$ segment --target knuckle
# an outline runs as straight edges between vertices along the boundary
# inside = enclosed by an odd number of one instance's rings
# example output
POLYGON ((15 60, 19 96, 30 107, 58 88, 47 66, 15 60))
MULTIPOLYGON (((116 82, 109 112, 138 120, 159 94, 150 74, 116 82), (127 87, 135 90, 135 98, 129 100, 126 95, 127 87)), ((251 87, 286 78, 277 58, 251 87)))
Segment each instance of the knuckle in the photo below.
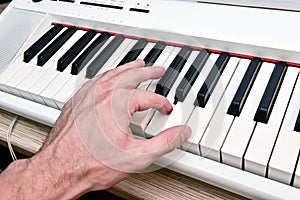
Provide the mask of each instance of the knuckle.
POLYGON ((113 81, 111 79, 103 82, 99 82, 96 86, 96 92, 99 93, 104 92, 111 89, 113 85, 113 81))

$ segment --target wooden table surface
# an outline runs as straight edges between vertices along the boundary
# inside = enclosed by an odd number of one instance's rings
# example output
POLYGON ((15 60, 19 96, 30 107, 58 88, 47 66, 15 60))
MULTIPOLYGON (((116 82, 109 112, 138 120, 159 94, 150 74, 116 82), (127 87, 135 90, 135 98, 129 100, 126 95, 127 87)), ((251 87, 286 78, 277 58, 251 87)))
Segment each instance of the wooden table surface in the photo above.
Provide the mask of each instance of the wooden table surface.
MULTIPOLYGON (((135 174, 107 190, 121 197, 128 199, 170 199, 174 200, 179 199, 185 199, 190 200, 195 199, 244 199, 244 198, 235 194, 205 183, 167 169, 162 169, 147 173, 141 173, 135 174)), ((11 141, 15 149, 30 156, 37 152, 44 142, 51 129, 52 128, 21 117, 19 117, 13 129, 11 141)), ((6 111, 0 109, 0 143, 6 146, 6 132, 11 122, 15 115, 6 111)), ((0 14, 7 5, 8 4, 0 4, 0 14)))

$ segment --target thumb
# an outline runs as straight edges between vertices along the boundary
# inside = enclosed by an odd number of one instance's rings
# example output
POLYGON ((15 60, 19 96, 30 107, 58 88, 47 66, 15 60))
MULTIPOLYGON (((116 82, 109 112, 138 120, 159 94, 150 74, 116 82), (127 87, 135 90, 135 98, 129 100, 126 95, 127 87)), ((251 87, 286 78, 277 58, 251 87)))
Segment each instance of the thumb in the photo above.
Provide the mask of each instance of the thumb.
POLYGON ((150 154, 153 154, 154 158, 155 159, 162 156, 163 155, 170 152, 175 149, 181 145, 190 137, 191 133, 191 128, 187 126, 182 125, 180 126, 175 126, 167 129, 161 132, 157 135, 151 139, 145 140, 144 149, 147 149, 150 154))

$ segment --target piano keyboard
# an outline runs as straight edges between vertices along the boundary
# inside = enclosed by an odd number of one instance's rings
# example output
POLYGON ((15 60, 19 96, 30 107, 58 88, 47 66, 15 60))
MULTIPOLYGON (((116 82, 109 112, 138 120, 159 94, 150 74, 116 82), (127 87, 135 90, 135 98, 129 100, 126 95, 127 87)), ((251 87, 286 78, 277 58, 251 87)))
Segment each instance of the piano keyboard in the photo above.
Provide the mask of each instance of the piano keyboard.
POLYGON ((189 140, 182 148, 186 151, 265 177, 299 188, 300 171, 297 167, 299 160, 300 136, 299 128, 300 86, 299 68, 286 62, 278 61, 271 61, 267 59, 205 49, 143 38, 136 38, 119 34, 62 24, 53 23, 49 29, 4 71, 0 76, 0 83, 2 91, 60 110, 64 104, 79 88, 81 84, 98 74, 136 59, 144 59, 147 67, 154 65, 165 66, 166 74, 159 80, 148 81, 140 85, 139 89, 151 90, 168 98, 173 104, 174 111, 167 116, 153 110, 144 111, 134 115, 132 127, 136 135, 147 137, 154 136, 162 130, 178 124, 187 124, 192 128, 193 134, 189 140))
POLYGON ((299 63, 259 56, 196 46, 188 44, 150 38, 80 26, 70 23, 53 22, 43 26, 45 30, 31 36, 14 59, 0 75, 0 94, 2 98, 1 107, 49 125, 53 125, 63 106, 86 81, 101 73, 137 59, 144 59, 147 68, 156 65, 164 67, 166 72, 160 79, 147 81, 140 84, 137 89, 153 91, 166 97, 173 105, 173 112, 169 115, 164 115, 153 109, 135 113, 130 126, 135 135, 146 138, 153 137, 162 130, 178 124, 185 124, 191 127, 193 132, 189 140, 178 149, 155 162, 158 164, 251 198, 292 199, 300 195, 300 90, 299 63), (15 107, 28 107, 24 114, 15 107))

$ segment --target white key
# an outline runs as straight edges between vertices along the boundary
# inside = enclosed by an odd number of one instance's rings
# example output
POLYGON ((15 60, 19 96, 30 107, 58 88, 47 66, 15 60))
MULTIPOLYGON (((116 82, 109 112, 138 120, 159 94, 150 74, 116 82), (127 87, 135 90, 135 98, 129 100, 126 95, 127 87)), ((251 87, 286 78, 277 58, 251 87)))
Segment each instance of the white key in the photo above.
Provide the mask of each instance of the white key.
MULTIPOLYGON (((134 113, 131 121, 130 126, 131 130, 137 135, 144 137, 145 137, 144 132, 144 131, 146 127, 153 115, 155 111, 156 110, 151 108, 147 110, 134 113)), ((166 46, 164 50, 163 50, 161 54, 156 61, 153 66, 160 66, 165 68, 166 70, 180 49, 179 48, 175 48, 171 46, 166 46), (173 53, 174 57, 170 55, 172 55, 173 53)), ((149 85, 147 80, 146 83, 141 83, 138 87, 138 89, 146 89, 154 92, 157 81, 158 80, 154 80, 150 81, 149 85)))
POLYGON ((209 121, 218 105, 225 91, 225 89, 233 74, 238 64, 240 59, 235 57, 231 57, 226 66, 208 101, 205 107, 205 108, 200 107, 196 106, 188 122, 187 121, 187 125, 191 127, 193 132, 192 135, 187 142, 183 145, 183 149, 184 149, 190 152, 201 155, 201 153, 199 150, 199 144, 204 133, 205 129, 209 122, 209 121))
POLYGON ((17 85, 20 84, 25 77, 33 71, 34 67, 33 65, 29 63, 29 64, 26 63, 8 80, 5 84, 8 88, 11 94, 13 94, 17 96, 22 96, 21 94, 16 88, 17 85))
MULTIPOLYGON (((200 155, 200 153, 198 144, 192 142, 195 140, 199 141, 200 139, 197 140, 197 135, 199 126, 195 125, 198 123, 198 115, 199 117, 197 110, 195 113, 195 108, 187 122, 187 126, 191 127, 192 133, 192 134, 188 140, 182 146, 183 149, 194 153, 200 155)), ((200 73, 193 86, 190 93, 194 94, 194 99, 195 101, 198 92, 202 86, 213 66, 219 56, 218 54, 211 54, 205 65, 200 73)))
POLYGON ((294 131, 295 124, 298 114, 300 106, 300 79, 298 74, 298 78, 285 116, 282 124, 280 130, 269 164, 268 178, 275 180, 283 183, 290 184, 298 156, 299 152, 300 144, 300 136, 299 132, 294 131))
POLYGON ((277 135, 287 107, 294 85, 296 81, 299 68, 289 67, 287 71, 282 84, 272 111, 271 115, 267 124, 258 122, 252 136, 251 140, 249 144, 244 158, 245 164, 245 170, 262 176, 266 175, 268 161, 275 143, 277 135))
MULTIPOLYGON (((46 104, 47 105, 52 107, 57 108, 57 107, 55 103, 52 99, 53 97, 59 90, 71 77, 71 65, 69 65, 63 72, 59 72, 58 74, 45 89, 41 94, 41 95, 43 99, 46 104)), ((74 34, 69 40, 73 41, 70 47, 74 45, 85 33, 85 31, 79 30, 77 30, 74 34)), ((58 59, 63 55, 64 54, 60 55, 58 59)), ((55 69, 57 66, 57 64, 55 64, 55 69)))
MULTIPOLYGON (((10 93, 10 91, 6 85, 5 83, 12 78, 12 76, 25 66, 25 62, 23 62, 24 54, 22 53, 19 57, 14 60, 12 64, 9 65, 7 69, 0 74, 0 90, 10 93)), ((32 44, 27 44, 27 47, 23 49, 29 48, 35 41, 33 41, 32 44)), ((32 59, 31 62, 35 62, 36 64, 36 57, 32 59)), ((50 40, 50 44, 56 37, 58 37, 62 31, 51 41, 50 40)), ((49 31, 52 27, 51 25, 45 32, 49 31)))
POLYGON ((299 153, 298 157, 297 170, 296 168, 295 174, 293 186, 299 188, 300 190, 300 153, 299 153))
MULTIPOLYGON (((87 66, 89 66, 93 61, 106 47, 109 43, 113 41, 116 36, 110 36, 105 43, 93 56, 90 60, 90 61, 87 62, 84 68, 86 69, 84 71, 83 69, 79 72, 83 75, 80 75, 86 77, 86 70, 87 66)), ((90 80, 89 78, 85 78, 86 81, 90 80)))
POLYGON ((116 60, 122 58, 123 53, 129 45, 134 40, 126 38, 115 51, 103 66, 97 73, 97 75, 102 73, 108 70, 109 69, 115 68, 117 66, 113 66, 116 60))
POLYGON ((134 46, 138 41, 139 40, 132 40, 132 41, 126 48, 122 54, 123 55, 120 55, 117 59, 116 57, 115 62, 113 62, 112 66, 117 66, 122 60, 126 55, 134 46))
MULTIPOLYGON (((188 125, 193 126, 195 131, 196 136, 192 139, 191 137, 193 146, 202 142, 203 148, 204 152, 201 152, 201 146, 200 149, 200 155, 206 157, 209 151, 209 148, 207 149, 208 151, 206 152, 205 146, 209 146, 209 144, 203 144, 206 143, 211 142, 209 138, 203 138, 205 130, 218 105, 224 93, 228 83, 229 83, 230 79, 234 72, 240 60, 241 59, 237 58, 233 57, 234 58, 230 58, 230 59, 212 93, 205 107, 206 108, 199 107, 197 106, 193 112, 193 114, 190 119, 191 122, 188 122, 188 125)), ((197 151, 195 152, 193 150, 193 153, 198 153, 197 151)))
POLYGON ((64 71, 59 73, 42 92, 40 96, 41 96, 46 104, 47 105, 54 108, 58 108, 57 107, 55 103, 52 99, 53 97, 63 86, 71 77, 71 68, 69 65, 64 71))
POLYGON ((6 85, 5 83, 21 68, 26 64, 23 61, 23 59, 17 59, 10 65, 9 65, 7 69, 0 74, 0 90, 5 92, 9 93, 10 91, 6 85))
MULTIPOLYGON (((72 95, 81 87, 83 83, 89 80, 85 78, 86 73, 86 69, 88 65, 85 65, 77 75, 72 75, 68 82, 64 84, 62 88, 56 93, 53 99, 59 109, 62 109, 63 106, 72 95)), ((74 62, 99 36, 101 34, 96 34, 93 38, 74 59, 74 62)), ((74 63, 70 63, 71 66, 74 63)))
POLYGON ((46 105, 46 104, 40 94, 60 72, 52 68, 57 65, 56 61, 51 61, 53 62, 47 62, 46 65, 51 65, 49 69, 43 74, 43 76, 38 79, 32 86, 28 91, 28 92, 33 100, 38 103, 46 105))
MULTIPOLYGON (((156 111, 146 129, 145 132, 146 137, 149 137, 157 135, 160 132, 166 129, 176 125, 181 125, 185 124, 192 111, 194 107, 194 102, 196 98, 195 93, 196 92, 190 91, 189 93, 183 102, 179 102, 175 105, 173 105, 173 109, 172 113, 168 115, 160 113, 159 111, 156 111)), ((192 51, 192 52, 183 68, 178 77, 167 96, 167 98, 170 102, 174 102, 174 100, 176 89, 180 83, 186 73, 199 53, 199 51, 192 51)))
MULTIPOLYGON (((28 76, 25 77, 23 81, 18 84, 17 89, 25 99, 33 100, 32 97, 28 91, 35 83, 37 81, 45 75, 44 73, 51 67, 53 68, 55 65, 55 63, 50 65, 46 63, 43 67, 37 66, 35 64, 34 69, 28 76)), ((82 53, 96 38, 95 36, 83 50, 82 53)), ((97 34, 96 35, 97 37, 97 34)))
MULTIPOLYGON (((38 102, 42 104, 46 104, 41 96, 42 91, 51 83, 51 81, 55 79, 55 78, 60 72, 56 70, 57 59, 58 61, 59 57, 55 54, 54 56, 56 57, 53 61, 52 63, 47 62, 46 64, 50 64, 52 67, 44 73, 42 77, 35 82, 34 84, 28 91, 34 100, 34 101, 38 102)), ((74 41, 69 41, 73 38, 70 38, 64 46, 56 53, 60 55, 60 56, 64 54, 72 45, 72 42, 74 45, 74 41)), ((96 56, 113 40, 114 36, 111 36, 106 42, 99 50, 94 56, 93 58, 96 56)), ((85 66, 88 66, 90 62, 94 59, 90 59, 92 60, 85 66)))
POLYGON ((37 66, 33 66, 33 65, 31 66, 35 68, 16 86, 16 90, 25 98, 31 100, 33 100, 31 95, 27 92, 34 84, 37 80, 41 78, 48 69, 53 66, 45 64, 43 67, 37 66))
POLYGON ((227 114, 227 111, 236 92, 240 84, 249 65, 250 60, 246 59, 242 59, 239 63, 237 68, 232 78, 229 83, 223 96, 218 105, 216 110, 211 119, 205 131, 200 143, 201 155, 220 162, 220 151, 223 143, 226 137, 228 130, 229 130, 235 116, 227 114))
MULTIPOLYGON (((53 98, 53 100, 59 109, 62 109, 63 106, 67 101, 80 87, 86 79, 84 77, 87 66, 85 66, 80 72, 78 75, 72 75, 71 77, 66 84, 64 84, 62 88, 57 92, 53 98)), ((130 44, 136 42, 131 39, 125 39, 120 46, 108 60, 103 67, 98 71, 102 71, 99 73, 101 73, 111 68, 112 68, 116 67, 111 64, 117 59, 115 58, 119 57, 126 50, 129 45, 130 44)))
POLYGON ((53 98, 53 100, 55 104, 58 109, 62 109, 62 108, 64 105, 68 100, 77 90, 82 84, 84 80, 82 80, 82 82, 77 79, 76 75, 72 75, 72 76, 63 86, 55 95, 53 98))
MULTIPOLYGON (((180 48, 177 47, 175 48, 171 46, 166 46, 165 48, 159 57, 153 65, 154 66, 159 66, 164 67, 165 71, 171 63, 175 56, 173 57, 171 56, 170 58, 170 54, 177 54, 179 52, 180 48)), ((148 80, 143 82, 138 85, 137 89, 146 90, 148 89, 150 85, 154 80, 148 80)), ((152 88, 151 91, 155 92, 155 87, 150 87, 152 88)), ((159 79, 156 80, 156 84, 159 79)))
MULTIPOLYGON (((142 51, 137 58, 138 59, 144 59, 150 51, 155 45, 155 43, 151 42, 149 43, 148 43, 142 51)), ((144 89, 146 89, 145 87, 144 89)), ((99 72, 98 73, 99 75, 99 72)))
POLYGON ((254 83, 241 113, 239 117, 235 117, 234 121, 229 131, 226 139, 221 150, 222 154, 222 162, 227 164, 238 168, 242 168, 243 158, 244 153, 252 133, 255 126, 255 122, 253 119, 258 106, 269 79, 274 68, 274 64, 268 63, 263 63, 254 83))
POLYGON ((149 42, 142 51, 137 58, 138 59, 144 59, 151 50, 155 45, 155 43, 151 42, 149 42))
MULTIPOLYGON (((52 63, 51 65, 50 65, 46 63, 43 67, 41 67, 37 66, 21 83, 17 86, 17 88, 23 96, 25 98, 31 100, 33 100, 32 97, 28 91, 32 86, 33 88, 34 83, 44 76, 46 75, 44 73, 51 67, 53 67, 52 63)), ((96 34, 92 40, 84 48, 81 52, 82 52, 96 39, 99 34, 96 34)), ((77 56, 78 57, 81 53, 77 56)), ((54 65, 55 67, 55 62, 54 65)))
MULTIPOLYGON (((161 56, 166 54, 164 53, 163 52, 167 49, 165 49, 164 49, 160 56, 153 65, 154 66, 162 65, 160 66, 162 66, 166 60, 166 58, 161 56)), ((145 81, 139 84, 137 88, 137 89, 146 90, 149 86, 152 81, 153 80, 148 80, 146 81, 145 81)), ((169 46, 167 47, 170 47, 166 50, 168 50, 169 53, 167 55, 171 54, 170 53, 171 47, 173 50, 173 47, 169 46)), ((168 66, 164 66, 165 68, 166 70, 168 66)), ((151 49, 147 52, 149 53, 151 50, 151 49)), ((144 57, 148 56, 146 55, 147 56, 142 56, 144 57)), ((155 46, 154 44, 153 48, 155 46)))
MULTIPOLYGON (((45 65, 42 67, 36 65, 39 53, 36 56, 31 59, 29 63, 24 63, 24 65, 5 83, 7 87, 8 87, 12 94, 22 97, 24 97, 23 93, 24 89, 25 88, 29 88, 49 67, 49 65, 45 65)), ((61 33, 67 29, 68 28, 64 28, 39 52, 41 52, 49 46, 61 33)), ((28 94, 27 97, 28 98, 32 100, 28 94)), ((23 58, 23 54, 20 59, 22 60, 23 58)), ((51 63, 51 60, 47 61, 49 62, 50 61, 51 63)))

